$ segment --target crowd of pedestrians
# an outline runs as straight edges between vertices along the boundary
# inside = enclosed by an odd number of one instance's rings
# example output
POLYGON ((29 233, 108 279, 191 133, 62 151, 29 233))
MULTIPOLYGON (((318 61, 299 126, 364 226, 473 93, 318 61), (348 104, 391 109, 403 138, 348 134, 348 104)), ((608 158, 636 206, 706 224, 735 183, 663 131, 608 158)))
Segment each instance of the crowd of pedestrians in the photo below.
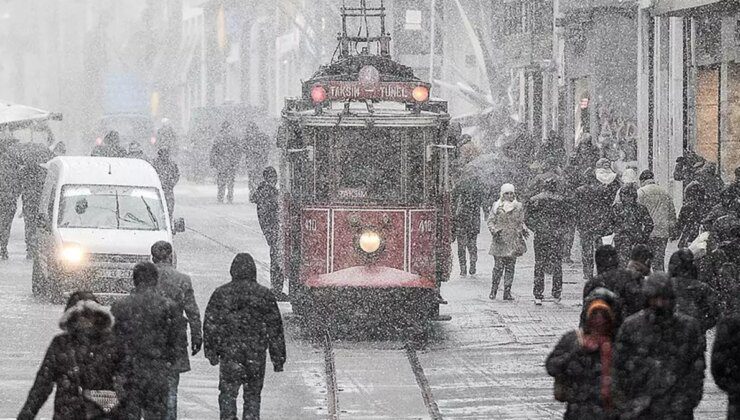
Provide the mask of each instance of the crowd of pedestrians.
POLYGON ((81 291, 70 296, 59 324, 62 332, 52 340, 18 419, 34 419, 55 387, 54 419, 177 419, 177 398, 180 375, 190 370, 189 357, 198 354, 203 347, 210 365, 219 365, 219 406, 222 419, 236 419, 236 398, 242 386, 244 391, 243 419, 260 419, 260 398, 266 366, 266 353, 269 352, 275 372, 283 371, 286 355, 281 315, 273 292, 256 282, 256 266, 250 254, 236 254, 230 269, 231 281, 215 290, 206 307, 202 324, 190 277, 174 268, 171 243, 160 241, 151 247, 152 262, 138 263, 133 270, 134 289, 129 295, 115 302, 110 309, 102 305, 93 293, 81 291), (190 333, 190 348, 188 348, 188 329, 190 333))

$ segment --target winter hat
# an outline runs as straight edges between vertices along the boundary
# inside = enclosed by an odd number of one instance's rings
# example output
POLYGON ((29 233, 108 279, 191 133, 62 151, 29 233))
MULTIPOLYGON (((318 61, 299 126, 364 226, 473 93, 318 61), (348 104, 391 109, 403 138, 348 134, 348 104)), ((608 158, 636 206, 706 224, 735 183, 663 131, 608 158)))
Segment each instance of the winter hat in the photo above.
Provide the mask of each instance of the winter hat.
POLYGON ((514 185, 509 183, 506 183, 501 186, 500 191, 500 197, 501 197, 506 193, 515 193, 516 190, 514 185))
POLYGON ((638 244, 633 247, 631 252, 630 259, 634 261, 637 261, 642 263, 646 263, 654 257, 653 253, 649 247, 643 244, 638 244))
POLYGON ((654 175, 652 171, 648 170, 645 170, 640 174, 639 179, 641 181, 652 180, 654 179, 654 175))
POLYGON ((632 167, 627 167, 622 173, 621 179, 624 184, 634 183, 638 182, 638 176, 636 172, 636 168, 632 167))
POLYGON ((665 272, 658 272, 650 275, 644 283, 643 286, 643 293, 647 300, 657 297, 664 297, 670 299, 675 299, 675 292, 670 278, 665 272))
POLYGON ((602 273, 618 267, 619 263, 619 259, 617 250, 611 245, 602 245, 596 250, 595 255, 595 262, 597 270, 597 273, 601 274, 602 273))
POLYGON ((669 261, 669 273, 672 278, 678 277, 692 279, 696 279, 698 276, 697 266, 695 265, 693 253, 685 248, 677 251, 672 255, 669 261))
POLYGON ((231 265, 230 274, 234 280, 243 280, 256 281, 256 266, 253 257, 248 253, 238 253, 235 257, 231 265))
POLYGON ((151 246, 151 252, 152 258, 155 263, 167 260, 172 257, 173 251, 172 245, 166 241, 158 241, 151 246))

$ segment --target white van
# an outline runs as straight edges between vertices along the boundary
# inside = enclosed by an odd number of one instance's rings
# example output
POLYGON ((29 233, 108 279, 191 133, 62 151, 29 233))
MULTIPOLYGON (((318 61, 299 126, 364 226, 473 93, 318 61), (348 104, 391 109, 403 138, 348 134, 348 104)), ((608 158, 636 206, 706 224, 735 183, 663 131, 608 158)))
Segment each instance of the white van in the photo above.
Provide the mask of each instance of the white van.
POLYGON ((144 160, 137 159, 77 156, 73 157, 56 157, 46 164, 48 171, 43 190, 37 224, 38 252, 34 254, 32 284, 33 294, 57 301, 67 294, 77 290, 88 290, 102 296, 127 294, 132 288, 132 268, 138 262, 150 260, 151 244, 161 240, 172 242, 173 231, 184 231, 184 221, 180 218, 174 224, 170 222, 160 181, 153 167, 144 160))

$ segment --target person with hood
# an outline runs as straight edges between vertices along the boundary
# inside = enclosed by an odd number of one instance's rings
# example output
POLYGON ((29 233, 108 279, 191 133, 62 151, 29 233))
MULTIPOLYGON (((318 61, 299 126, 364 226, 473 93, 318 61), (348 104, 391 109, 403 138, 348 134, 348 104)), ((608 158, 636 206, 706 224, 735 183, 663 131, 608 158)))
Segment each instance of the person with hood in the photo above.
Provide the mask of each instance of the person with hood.
POLYGON ((152 164, 160 179, 166 202, 170 220, 172 221, 174 211, 175 203, 174 188, 179 181, 180 177, 180 174, 178 166, 171 158, 170 149, 167 147, 162 147, 157 152, 157 157, 152 164))
POLYGON ((552 296, 557 303, 561 299, 563 272, 562 267, 562 243, 569 224, 573 220, 572 207, 561 195, 557 193, 558 185, 557 180, 550 178, 545 181, 545 191, 531 198, 525 210, 526 226, 534 232, 534 245, 535 259, 533 292, 535 300, 535 305, 541 306, 544 292, 544 277, 546 268, 552 273, 552 296))
POLYGON ((684 201, 679 213, 678 218, 670 239, 673 240, 678 240, 678 247, 681 248, 687 247, 701 232, 702 220, 710 211, 712 206, 707 200, 704 188, 699 182, 692 182, 686 186, 684 193, 684 201))
POLYGON ((266 366, 266 354, 268 348, 275 372, 282 372, 286 357, 285 343, 281 316, 275 297, 268 288, 258 284, 256 278, 256 267, 252 256, 247 253, 240 253, 235 256, 230 269, 232 281, 217 288, 209 299, 204 318, 204 352, 211 365, 219 365, 219 401, 220 415, 222 419, 234 419, 237 413, 236 400, 240 388, 244 388, 244 419, 260 419, 261 394, 266 366))
POLYGON ((620 263, 625 266, 628 261, 634 246, 638 244, 648 244, 650 235, 653 230, 653 221, 647 208, 637 202, 638 196, 637 190, 634 186, 628 185, 621 189, 619 193, 620 197, 620 202, 613 205, 610 217, 611 226, 614 233, 614 244, 620 255, 620 263))
POLYGON ((17 140, 9 138, 0 138, 0 181, 0 220, 0 260, 7 260, 9 257, 7 248, 9 241, 11 228, 17 209, 18 198, 20 197, 21 193, 20 164, 17 158, 15 151, 17 140))
POLYGON ((638 274, 643 278, 648 277, 651 273, 651 261, 653 257, 653 252, 646 244, 638 244, 633 247, 630 259, 626 269, 638 274))
POLYGON ((144 153, 142 147, 140 143, 136 141, 131 141, 128 146, 127 155, 126 153, 126 158, 135 159, 140 159, 145 161, 149 161, 147 157, 144 153))
POLYGON ((219 134, 210 152, 210 165, 217 171, 217 201, 222 204, 225 196, 228 203, 233 203, 234 187, 235 179, 237 168, 242 156, 242 147, 237 137, 233 134, 231 126, 228 121, 223 121, 219 134))
POLYGON ((91 153, 91 156, 95 156, 117 158, 121 158, 126 157, 127 151, 121 146, 119 132, 112 130, 105 135, 102 143, 94 147, 91 153))
POLYGON ((605 288, 597 288, 587 296, 584 307, 585 318, 581 328, 567 333, 562 337, 547 359, 545 365, 548 374, 555 378, 555 397, 558 401, 567 402, 564 420, 616 419, 611 393, 611 381, 613 366, 614 338, 618 328, 616 321, 618 311, 615 294, 605 288))
MULTIPOLYGON (((612 231, 608 215, 610 215, 614 199, 621 187, 615 177, 607 176, 602 173, 601 178, 597 177, 594 169, 587 169, 582 176, 586 183, 576 190, 575 206, 577 223, 581 243, 583 275, 585 281, 592 279, 594 274, 594 251, 602 243, 602 237, 609 235, 612 231)), ((603 170, 604 162, 600 160, 603 170)))
POLYGON ((655 420, 693 419, 693 412, 702 399, 705 364, 704 356, 706 347, 705 333, 698 321, 675 310, 676 300, 672 280, 664 273, 654 273, 644 283, 643 290, 647 303, 646 308, 627 318, 622 324, 616 336, 613 369, 612 397, 621 419, 655 420))
POLYGON ((478 177, 472 176, 461 179, 452 191, 453 218, 455 237, 458 244, 458 257, 460 268, 460 276, 476 275, 478 254, 477 237, 480 232, 481 211, 484 206, 484 188, 478 177), (470 261, 469 270, 467 264, 468 256, 470 261))
POLYGON ((499 200, 495 202, 487 220, 487 225, 492 236, 492 240, 489 254, 494 257, 494 264, 491 290, 489 298, 495 300, 498 290, 500 281, 504 275, 504 300, 514 300, 511 294, 511 288, 513 283, 516 259, 526 253, 526 244, 525 240, 529 235, 524 223, 524 210, 522 205, 516 198, 514 185, 506 183, 501 186, 499 200))
POLYGON ((707 197, 710 202, 715 203, 720 200, 720 194, 725 187, 724 183, 718 173, 717 163, 713 162, 704 161, 695 164, 696 175, 695 175, 694 180, 699 183, 704 187, 707 197))
POLYGON ((107 406, 101 406, 101 401, 92 394, 107 390, 106 394, 118 397, 120 392, 121 358, 112 332, 113 318, 107 308, 101 305, 91 292, 78 291, 70 295, 59 323, 62 333, 54 337, 47 350, 27 399, 17 418, 21 420, 29 420, 34 419, 55 387, 54 409, 53 420, 88 418, 93 419, 124 419, 120 404, 113 402, 114 408, 106 413, 107 406))
POLYGON ((595 258, 596 260, 597 276, 591 280, 585 283, 583 293, 584 304, 587 297, 595 290, 599 288, 605 288, 616 294, 618 306, 615 320, 617 329, 622 321, 631 315, 641 310, 644 306, 644 298, 642 294, 642 275, 632 271, 619 267, 619 256, 617 251, 612 245, 603 245, 597 249, 595 258))
POLYGON ((711 357, 711 371, 716 385, 728 395, 727 420, 734 420, 740 418, 740 310, 740 290, 735 284, 733 296, 735 302, 733 311, 723 314, 716 327, 715 336, 711 357))
POLYGON ((669 261, 669 274, 673 282, 673 287, 676 298, 676 310, 699 321, 705 332, 716 325, 720 309, 716 294, 710 286, 698 280, 698 271, 694 261, 693 253, 685 248, 677 251, 672 255, 669 261))
POLYGON ((278 176, 277 171, 271 166, 263 170, 263 180, 254 192, 250 195, 250 201, 256 204, 258 219, 262 231, 270 250, 270 276, 272 291, 278 301, 288 301, 288 296, 283 293, 284 280, 280 257, 280 217, 279 192, 277 188, 278 176))
POLYGON ((178 359, 178 351, 182 337, 177 325, 182 316, 174 302, 163 296, 157 288, 159 273, 156 266, 149 262, 140 262, 133 267, 133 278, 134 288, 129 295, 114 302, 110 309, 116 321, 113 330, 123 358, 123 373, 124 385, 123 402, 127 417, 138 419, 143 413, 145 418, 160 419, 167 418, 167 404, 169 389, 169 377, 178 359))
POLYGON ((646 207, 653 222, 654 227, 650 235, 648 244, 653 252, 652 267, 653 271, 664 271, 665 256, 667 244, 672 231, 674 230, 676 222, 676 213, 673 198, 669 192, 664 188, 655 183, 653 171, 646 170, 641 173, 639 178, 641 186, 638 191, 638 203, 646 207))
POLYGON ((718 202, 709 201, 709 197, 707 195, 707 201, 711 203, 716 203, 708 213, 704 215, 701 221, 702 226, 713 228, 709 231, 714 235, 721 234, 713 229, 714 222, 719 219, 726 216, 740 217, 740 201, 737 201, 732 189, 729 187, 725 187, 720 193, 720 198, 718 202))
POLYGON ((190 329, 192 356, 196 355, 202 347, 202 332, 200 312, 195 298, 191 280, 189 276, 175 269, 173 265, 173 249, 171 243, 164 241, 159 241, 151 246, 152 261, 157 268, 159 275, 156 287, 161 294, 175 303, 178 315, 175 320, 173 328, 177 329, 178 336, 176 360, 168 375, 168 382, 167 419, 177 419, 177 391, 179 384, 180 374, 191 370, 188 353, 187 329, 190 329))

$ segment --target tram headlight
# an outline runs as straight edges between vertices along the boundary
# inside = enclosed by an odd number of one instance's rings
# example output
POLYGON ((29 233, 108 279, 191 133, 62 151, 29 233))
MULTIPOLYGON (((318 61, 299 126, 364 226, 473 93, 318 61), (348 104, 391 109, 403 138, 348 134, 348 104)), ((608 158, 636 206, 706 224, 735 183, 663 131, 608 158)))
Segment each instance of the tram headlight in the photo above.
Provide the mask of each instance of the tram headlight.
POLYGON ((313 86, 310 93, 312 101, 316 104, 317 104, 321 103, 325 101, 327 97, 327 93, 323 86, 319 85, 315 85, 317 86, 313 86))
POLYGON ((424 102, 428 100, 429 98, 429 89, 425 86, 420 86, 422 85, 415 87, 412 92, 412 96, 415 101, 420 102, 424 102))
POLYGON ((366 253, 371 254, 379 250, 382 242, 380 235, 376 231, 367 230, 362 233, 359 239, 359 245, 360 249, 366 253))

